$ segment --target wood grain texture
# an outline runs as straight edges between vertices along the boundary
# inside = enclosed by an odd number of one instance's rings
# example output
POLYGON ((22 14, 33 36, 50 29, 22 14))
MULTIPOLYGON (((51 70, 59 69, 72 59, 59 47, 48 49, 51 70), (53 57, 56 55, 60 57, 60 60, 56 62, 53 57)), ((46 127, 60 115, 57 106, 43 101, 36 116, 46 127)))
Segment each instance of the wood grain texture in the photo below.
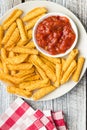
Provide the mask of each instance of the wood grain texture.
MULTIPOLYGON (((67 121, 69 128, 69 130, 86 130, 86 72, 83 77, 79 83, 78 83, 76 87, 73 88, 70 92, 59 98, 48 101, 37 102, 31 101, 26 101, 30 104, 31 104, 34 109, 36 109, 38 108, 42 110, 45 109, 51 109, 56 111, 59 110, 63 110, 65 114, 65 117, 67 121)), ((86 29, 87 29, 86 24, 87 26, 87 0, 53 0, 49 0, 47 1, 52 1, 60 4, 66 7, 72 11, 81 21, 86 29)), ((6 109, 12 101, 14 101, 15 98, 16 100, 16 96, 12 95, 10 95, 6 92, 5 88, 1 82, 0 85, 0 114, 6 110, 6 109)), ((0 16, 1 16, 9 9, 16 5, 21 3, 21 0, 0 0, 0 16)), ((28 1, 30 0, 26 0, 24 1, 28 1)))

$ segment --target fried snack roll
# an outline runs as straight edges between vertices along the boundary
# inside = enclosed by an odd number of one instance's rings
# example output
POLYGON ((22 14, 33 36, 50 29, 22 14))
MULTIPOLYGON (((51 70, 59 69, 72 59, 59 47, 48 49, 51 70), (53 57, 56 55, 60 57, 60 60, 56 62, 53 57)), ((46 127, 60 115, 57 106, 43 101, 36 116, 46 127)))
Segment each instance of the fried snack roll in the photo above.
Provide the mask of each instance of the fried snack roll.
POLYGON ((32 96, 33 99, 36 100, 37 100, 45 96, 55 90, 55 87, 53 86, 47 86, 49 87, 42 88, 36 91, 32 96))
POLYGON ((29 30, 28 32, 28 36, 29 42, 32 38, 32 30, 29 30))
POLYGON ((21 39, 20 39, 17 44, 17 46, 23 46, 28 43, 29 40, 24 41, 21 39))
POLYGON ((32 74, 35 70, 33 66, 31 69, 27 70, 21 70, 17 73, 13 75, 16 77, 20 77, 20 78, 25 76, 28 75, 32 74))
POLYGON ((7 86, 7 92, 14 94, 17 94, 21 96, 28 97, 28 98, 32 96, 32 93, 28 91, 18 88, 14 86, 7 86))
POLYGON ((63 67, 63 71, 65 72, 71 63, 77 55, 78 53, 78 49, 73 49, 75 50, 72 50, 67 59, 66 60, 66 61, 63 67))
POLYGON ((42 8, 39 7, 37 8, 36 8, 32 10, 28 13, 22 18, 24 22, 28 21, 42 14, 47 12, 47 9, 44 7, 40 7, 42 8))
POLYGON ((44 79, 48 78, 45 73, 39 66, 35 65, 35 67, 36 67, 38 72, 42 78, 43 79, 44 79))
POLYGON ((1 48, 1 59, 3 67, 3 70, 5 74, 8 74, 9 72, 8 68, 6 64, 5 60, 7 57, 6 50, 3 48, 1 48))
POLYGON ((28 54, 20 54, 16 56, 15 56, 12 58, 8 58, 6 59, 6 63, 9 64, 9 63, 14 65, 15 64, 19 64, 25 61, 25 60, 28 56, 28 54))
POLYGON ((23 11, 19 9, 15 9, 9 17, 3 22, 3 26, 4 30, 8 29, 8 28, 18 17, 22 15, 23 11))
POLYGON ((61 60, 62 64, 62 69, 66 61, 63 57, 61 60))
POLYGON ((39 72, 38 72, 36 67, 34 67, 35 69, 35 73, 37 76, 38 74, 40 78, 38 78, 42 80, 42 78, 39 72))
POLYGON ((38 72, 42 78, 42 79, 46 79, 47 77, 44 71, 42 70, 44 69, 41 69, 32 57, 29 59, 36 68, 38 72))
POLYGON ((20 78, 24 79, 22 80, 26 82, 30 77, 35 76, 35 73, 30 73, 32 74, 26 75, 23 77, 20 78))
POLYGON ((54 86, 59 87, 60 85, 61 76, 62 70, 62 64, 61 63, 57 63, 56 66, 56 76, 57 78, 55 83, 54 86))
MULTIPOLYGON (((13 47, 14 49, 15 44, 14 44, 10 46, 5 48, 7 52, 8 50, 9 52, 12 51, 13 47)), ((16 43, 17 43, 17 42, 16 41, 16 43)))
POLYGON ((56 80, 56 76, 54 72, 52 72, 54 71, 50 69, 52 68, 50 68, 45 64, 44 64, 40 58, 36 55, 32 55, 31 58, 34 58, 32 59, 36 60, 37 64, 44 70, 46 74, 49 78, 51 81, 55 82, 56 80))
POLYGON ((76 68, 76 61, 74 59, 64 74, 61 80, 61 84, 63 84, 68 81, 68 80, 75 70, 76 68))
MULTIPOLYGON (((50 85, 50 83, 48 79, 44 79, 46 80, 41 80, 32 84, 28 85, 26 83, 25 88, 26 90, 31 91, 44 87, 46 87, 50 85)), ((20 87, 19 85, 20 89, 21 88, 25 86, 20 87)))
POLYGON ((10 46, 15 45, 19 37, 19 31, 17 27, 12 34, 10 38, 7 43, 6 43, 4 47, 7 48, 8 47, 12 47, 10 46))
POLYGON ((6 51, 5 48, 1 48, 1 59, 5 60, 7 57, 6 51))
POLYGON ((40 16, 36 17, 29 21, 28 22, 25 27, 26 30, 28 30, 32 28, 33 28, 33 27, 39 18, 40 18, 45 14, 41 14, 43 15, 38 15, 40 16))
POLYGON ((40 76, 41 75, 37 74, 32 76, 28 78, 27 78, 24 80, 25 82, 38 80, 40 79, 40 76))
MULTIPOLYGON (((15 56, 14 52, 10 51, 9 53, 9 57, 12 58, 15 56)), ((12 70, 11 73, 11 75, 13 75, 17 72, 13 70, 12 70)))
POLYGON ((15 77, 8 74, 2 73, 0 71, 0 79, 4 81, 6 81, 6 80, 15 84, 18 84, 24 81, 23 80, 22 78, 15 77))
MULTIPOLYGON (((34 72, 32 73, 28 73, 30 74, 26 73, 22 74, 24 75, 17 75, 17 74, 13 76, 23 78, 24 80, 29 78, 36 75, 35 74, 34 72)), ((23 70, 22 69, 22 71, 23 71, 23 70)))
POLYGON ((55 69, 52 62, 50 62, 44 58, 40 56, 40 59, 47 65, 55 72, 55 69))
POLYGON ((28 42, 25 46, 27 48, 35 48, 34 42, 32 41, 28 42))
POLYGON ((78 82, 78 81, 80 77, 80 76, 84 63, 85 60, 84 57, 79 57, 78 60, 77 67, 72 77, 72 80, 76 82, 78 82))
POLYGON ((25 28, 24 24, 22 20, 18 18, 16 21, 20 34, 21 38, 23 41, 27 41, 27 37, 25 28))
MULTIPOLYGON (((62 69, 64 65, 66 60, 63 58, 61 60, 62 65, 62 69)), ((61 73, 61 79, 63 75, 64 74, 63 69, 61 73)))
POLYGON ((41 53, 40 54, 40 55, 49 61, 55 64, 58 63, 60 63, 60 59, 58 58, 54 58, 46 56, 41 53))
POLYGON ((1 47, 2 41, 4 34, 3 28, 0 24, 0 49, 1 47))
POLYGON ((2 61, 0 59, 0 70, 3 69, 2 61))
POLYGON ((33 65, 30 63, 21 63, 23 64, 14 65, 8 64, 7 66, 9 70, 27 70, 31 69, 33 65))
POLYGON ((38 50, 34 49, 28 49, 30 48, 16 46, 16 47, 13 48, 12 51, 18 53, 33 54, 38 54, 38 50))
POLYGON ((16 27, 16 22, 14 22, 8 29, 4 37, 3 36, 2 44, 6 44, 10 38, 14 31, 16 27))
POLYGON ((31 81, 25 82, 25 81, 19 84, 19 88, 23 89, 27 88, 25 87, 39 82, 42 80, 37 80, 35 81, 31 81))

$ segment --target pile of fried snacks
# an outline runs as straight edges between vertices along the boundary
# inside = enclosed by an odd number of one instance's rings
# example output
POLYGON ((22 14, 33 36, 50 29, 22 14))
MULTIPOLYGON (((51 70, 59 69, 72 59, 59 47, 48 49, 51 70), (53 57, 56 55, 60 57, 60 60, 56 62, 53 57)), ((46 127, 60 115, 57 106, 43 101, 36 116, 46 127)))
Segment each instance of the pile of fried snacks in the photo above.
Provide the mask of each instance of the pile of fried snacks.
POLYGON ((62 58, 54 58, 48 57, 42 54, 36 49, 32 40, 32 30, 37 20, 46 13, 47 13, 47 9, 44 7, 39 7, 34 9, 29 12, 24 16, 23 11, 19 9, 15 9, 5 21, 0 26, 0 46, 1 50, 0 63, 0 80, 4 81, 8 83, 7 90, 10 94, 11 93, 23 96, 28 98, 31 97, 35 100, 37 100, 43 97, 53 91, 60 86, 65 83, 71 78, 73 81, 78 82, 81 72, 84 62, 84 57, 78 57, 79 50, 77 49, 72 50, 70 54, 68 55, 66 59, 62 58))

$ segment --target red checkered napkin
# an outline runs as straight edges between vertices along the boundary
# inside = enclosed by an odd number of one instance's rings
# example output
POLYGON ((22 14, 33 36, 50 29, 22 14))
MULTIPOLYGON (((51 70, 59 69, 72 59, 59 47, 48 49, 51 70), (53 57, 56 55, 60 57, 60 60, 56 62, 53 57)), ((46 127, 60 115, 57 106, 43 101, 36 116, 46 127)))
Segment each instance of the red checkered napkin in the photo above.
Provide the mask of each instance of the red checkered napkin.
POLYGON ((55 112, 48 110, 46 110, 42 112, 47 116, 45 117, 49 118, 51 120, 58 130, 68 130, 67 127, 66 123, 64 119, 64 115, 62 111, 59 111, 55 112))
POLYGON ((17 98, 10 106, 5 112, 5 113, 1 115, 0 120, 0 130, 10 130, 8 129, 13 130, 17 130, 15 129, 19 130, 23 130, 21 129, 17 129, 21 124, 26 117, 34 113, 34 110, 25 102, 20 98, 17 98))
MULTIPOLYGON (((39 129, 42 128, 42 123, 44 127, 46 130, 58 130, 56 128, 50 120, 46 117, 42 111, 38 110, 37 110, 33 113, 35 114, 30 115, 27 119, 28 119, 28 122, 30 118, 31 120, 29 123, 29 128, 28 126, 27 130, 38 130, 34 128, 38 127, 37 128, 39 129), (38 124, 38 122, 39 122, 39 123, 38 124)), ((25 123, 27 121, 24 121, 24 125, 25 123)))
POLYGON ((64 119, 64 115, 62 111, 57 111, 59 112, 52 112, 52 116, 56 126, 58 129, 59 130, 68 130, 67 127, 66 123, 64 119))
POLYGON ((61 130, 66 130, 65 127, 66 129, 65 123, 62 121, 61 123, 61 119, 63 119, 61 116, 62 111, 60 114, 49 111, 45 111, 43 112, 39 110, 34 111, 32 107, 25 102, 20 98, 17 98, 10 106, 5 112, 5 113, 1 115, 0 120, 0 130, 58 130, 56 129, 61 130))

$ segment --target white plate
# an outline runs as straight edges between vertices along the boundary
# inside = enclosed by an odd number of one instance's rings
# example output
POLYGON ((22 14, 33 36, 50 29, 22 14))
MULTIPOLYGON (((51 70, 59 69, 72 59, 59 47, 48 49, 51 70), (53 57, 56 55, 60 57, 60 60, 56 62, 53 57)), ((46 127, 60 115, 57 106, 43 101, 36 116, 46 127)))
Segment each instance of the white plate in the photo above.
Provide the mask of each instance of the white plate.
MULTIPOLYGON (((40 6, 45 6, 48 10, 48 12, 56 12, 63 13, 67 15, 73 19, 73 20, 76 24, 78 28, 79 35, 78 39, 77 48, 79 49, 80 53, 79 55, 81 55, 85 57, 85 58, 86 60, 87 59, 87 35, 85 30, 83 26, 77 17, 70 11, 64 7, 58 4, 52 2, 44 1, 28 1, 30 2, 23 3, 18 5, 11 9, 2 17, 1 16, 0 22, 1 24, 3 20, 7 18, 5 17, 9 17, 8 16, 12 11, 13 10, 16 8, 20 8, 20 9, 24 10, 25 14, 26 13, 32 9, 37 7, 40 6)), ((60 87, 60 88, 57 89, 40 100, 41 101, 53 99, 61 96, 68 92, 74 87, 75 87, 77 83, 73 82, 74 81, 70 81, 68 82, 60 87)), ((80 80, 83 75, 86 69, 87 63, 87 61, 85 60, 85 62, 80 78, 80 80)), ((31 100, 33 99, 28 99, 31 100)))

